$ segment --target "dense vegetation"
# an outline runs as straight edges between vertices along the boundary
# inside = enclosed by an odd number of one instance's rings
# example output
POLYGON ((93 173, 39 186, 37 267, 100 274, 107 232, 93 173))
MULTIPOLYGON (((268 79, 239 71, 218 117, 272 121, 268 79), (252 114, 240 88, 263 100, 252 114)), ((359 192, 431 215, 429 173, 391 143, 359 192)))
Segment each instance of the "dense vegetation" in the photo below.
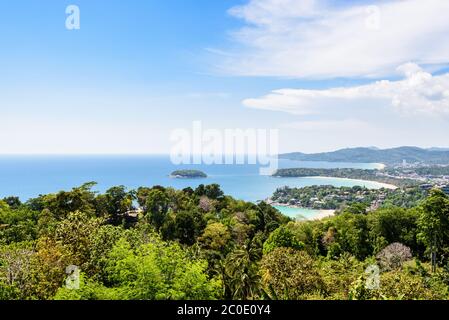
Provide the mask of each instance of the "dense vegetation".
POLYGON ((197 170, 177 170, 173 172, 172 172, 170 176, 172 177, 179 178, 206 178, 207 176, 207 174, 201 171, 197 170))
POLYGON ((344 168, 323 169, 319 168, 288 168, 286 169, 278 169, 272 176, 279 177, 328 177, 343 178, 364 180, 385 183, 400 187, 406 187, 415 186, 420 183, 411 179, 403 179, 382 175, 379 170, 344 168))
POLYGON ((357 186, 351 187, 336 187, 329 185, 315 186, 317 185, 300 188, 292 188, 287 186, 277 189, 271 198, 275 203, 315 209, 325 209, 340 210, 355 203, 364 204, 367 208, 372 206, 381 207, 395 207, 411 208, 426 197, 428 192, 418 187, 414 187, 403 189, 368 189, 364 187, 357 186))
POLYGON ((431 176, 438 177, 449 176, 449 166, 445 165, 447 166, 427 166, 417 167, 412 169, 406 168, 400 169, 402 168, 388 168, 384 171, 389 174, 406 173, 411 172, 415 173, 420 176, 431 176))
POLYGON ((442 149, 425 149, 414 147, 399 147, 397 148, 388 149, 366 148, 349 148, 338 150, 333 152, 329 152, 310 154, 306 154, 298 152, 280 155, 280 158, 304 161, 319 161, 340 162, 373 163, 382 163, 390 165, 394 165, 401 164, 404 160, 410 163, 443 164, 449 164, 449 151, 442 149))
POLYGON ((196 189, 175 190, 158 186, 128 191, 122 186, 114 187, 103 193, 92 192, 93 182, 70 190, 42 196, 23 203, 13 196, 0 201, 0 299, 444 299, 448 298, 449 280, 449 198, 437 189, 413 209, 391 208, 365 213, 349 208, 337 216, 319 221, 293 222, 264 202, 256 204, 236 200, 224 195, 218 185, 200 186, 196 189), (364 271, 373 264, 381 266, 380 287, 370 289, 365 285, 371 275, 364 271), (435 257, 435 271, 430 266, 430 253, 435 257), (73 276, 73 270, 79 271, 79 278, 73 276), (137 203, 140 209, 133 208, 137 203))

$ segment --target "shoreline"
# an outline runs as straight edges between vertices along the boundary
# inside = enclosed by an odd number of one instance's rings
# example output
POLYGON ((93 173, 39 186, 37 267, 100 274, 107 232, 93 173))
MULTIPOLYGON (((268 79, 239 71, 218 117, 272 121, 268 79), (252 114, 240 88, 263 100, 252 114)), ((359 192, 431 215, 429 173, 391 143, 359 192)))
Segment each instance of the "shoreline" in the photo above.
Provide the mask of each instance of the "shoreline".
MULTIPOLYGON (((293 205, 288 205, 280 203, 269 201, 267 198, 266 203, 274 207, 282 207, 292 209, 298 209, 302 210, 315 211, 316 213, 317 214, 312 217, 304 217, 306 221, 316 220, 320 220, 329 217, 334 216, 337 210, 333 209, 316 209, 304 207, 293 205)), ((288 216, 287 214, 280 212, 283 214, 287 216, 288 216)), ((290 218, 295 218, 290 216, 289 216, 290 218)))
MULTIPOLYGON (((308 176, 304 178, 324 179, 335 179, 348 181, 352 181, 367 182, 376 184, 381 187, 377 189, 385 188, 386 189, 395 190, 399 188, 399 187, 392 184, 385 183, 372 180, 355 179, 351 178, 334 177, 320 176, 308 176)), ((374 188, 370 188, 366 187, 368 189, 372 189, 374 188)))
MULTIPOLYGON (((271 196, 264 201, 268 204, 274 207, 283 207, 293 209, 316 211, 318 213, 311 218, 304 217, 306 221, 317 220, 321 220, 325 218, 330 217, 335 215, 336 209, 318 209, 303 207, 295 205, 289 205, 281 203, 276 202, 271 200, 271 196)), ((311 176, 307 177, 297 177, 300 178, 304 178, 327 179, 334 179, 350 181, 356 181, 373 183, 378 186, 379 186, 378 190, 384 188, 384 189, 395 190, 400 188, 394 185, 370 180, 355 179, 349 178, 331 177, 321 176, 311 176)), ((364 185, 361 186, 371 189, 376 189, 374 188, 369 188, 364 185)), ((382 165, 384 169, 386 165, 378 164, 382 165)), ((322 185, 321 183, 316 185, 322 185)), ((286 215, 285 213, 282 214, 286 215)))
POLYGON ((206 179, 209 177, 199 177, 201 176, 196 177, 192 177, 177 175, 169 175, 167 176, 171 179, 182 179, 186 180, 191 179, 206 179))
POLYGON ((306 219, 309 220, 322 220, 322 219, 335 216, 335 214, 336 210, 319 210, 320 212, 312 219, 306 219))
MULTIPOLYGON (((290 176, 292 177, 282 176, 274 176, 274 175, 271 177, 277 178, 298 179, 304 178, 315 179, 319 180, 320 179, 332 179, 348 181, 367 183, 375 184, 376 185, 380 187, 378 188, 374 188, 366 187, 365 184, 359 185, 368 189, 379 189, 383 188, 393 190, 395 190, 401 187, 399 187, 395 185, 377 181, 373 180, 356 179, 352 178, 335 177, 329 176, 304 176, 296 177, 290 176)), ((324 185, 322 184, 316 184, 319 185, 324 185)))

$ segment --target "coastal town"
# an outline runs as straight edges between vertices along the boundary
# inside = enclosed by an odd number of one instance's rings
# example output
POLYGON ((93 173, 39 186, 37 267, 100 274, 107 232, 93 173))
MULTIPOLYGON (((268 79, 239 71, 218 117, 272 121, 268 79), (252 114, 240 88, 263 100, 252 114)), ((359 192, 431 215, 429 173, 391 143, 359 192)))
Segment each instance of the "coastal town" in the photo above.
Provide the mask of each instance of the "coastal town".
POLYGON ((413 181, 414 181, 423 189, 428 190, 434 188, 439 188, 447 194, 449 194, 449 166, 445 165, 427 165, 419 163, 417 164, 408 164, 405 160, 402 165, 395 166, 384 170, 380 170, 377 174, 382 177, 413 181))
POLYGON ((409 208, 414 206, 420 201, 426 198, 430 190, 436 188, 449 195, 449 166, 442 165, 408 164, 405 160, 402 164, 377 170, 357 170, 327 169, 323 170, 302 168, 290 169, 281 169, 274 175, 296 177, 311 175, 325 175, 350 178, 360 178, 382 182, 395 183, 389 188, 370 189, 361 186, 347 187, 323 186, 308 186, 301 188, 282 187, 277 189, 271 197, 265 201, 274 206, 285 206, 293 208, 300 208, 318 210, 343 210, 357 203, 367 212, 374 211, 380 208, 395 206, 409 208))

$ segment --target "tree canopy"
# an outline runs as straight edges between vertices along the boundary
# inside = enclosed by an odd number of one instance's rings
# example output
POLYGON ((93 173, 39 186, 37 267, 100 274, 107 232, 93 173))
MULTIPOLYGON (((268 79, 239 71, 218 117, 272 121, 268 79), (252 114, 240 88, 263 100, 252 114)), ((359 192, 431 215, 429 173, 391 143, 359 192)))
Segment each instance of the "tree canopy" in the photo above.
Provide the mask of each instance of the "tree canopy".
POLYGON ((208 299, 447 299, 449 290, 449 198, 440 191, 431 191, 426 199, 409 208, 390 207, 368 212, 361 207, 348 208, 335 216, 314 221, 293 221, 265 202, 256 204, 237 200, 225 195, 218 185, 206 185, 180 190, 158 186, 128 190, 122 186, 112 187, 103 193, 93 191, 94 183, 88 183, 70 190, 40 196, 22 203, 16 196, 0 200, 0 299, 208 299), (379 265, 379 289, 367 289, 366 282, 372 280, 366 270, 373 270, 379 265))

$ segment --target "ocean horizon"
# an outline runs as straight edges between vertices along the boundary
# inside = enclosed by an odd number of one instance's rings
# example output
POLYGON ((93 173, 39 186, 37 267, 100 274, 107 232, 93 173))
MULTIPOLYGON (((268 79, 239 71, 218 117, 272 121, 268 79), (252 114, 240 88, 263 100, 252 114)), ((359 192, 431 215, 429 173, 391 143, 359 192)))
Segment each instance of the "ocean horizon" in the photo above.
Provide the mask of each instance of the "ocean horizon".
MULTIPOLYGON (((255 202, 270 197, 276 189, 283 186, 300 187, 315 185, 323 185, 346 186, 363 185, 369 188, 381 188, 382 184, 375 182, 346 179, 317 177, 295 178, 283 178, 259 175, 260 165, 247 164, 221 165, 176 165, 171 162, 168 155, 1 155, 0 160, 0 197, 13 196, 18 196, 24 201, 42 194, 54 193, 63 190, 69 190, 84 183, 94 181, 98 183, 93 189, 102 192, 113 186, 124 185, 129 189, 133 189, 143 186, 151 186, 158 185, 180 189, 188 187, 194 188, 201 184, 218 183, 224 192, 238 199, 255 202), (180 169, 188 169, 201 170, 209 176, 203 179, 175 179, 169 177, 170 173, 180 169)), ((291 168, 295 167, 314 168, 353 168, 370 169, 379 168, 380 164, 296 161, 279 159, 279 168, 291 168)))

